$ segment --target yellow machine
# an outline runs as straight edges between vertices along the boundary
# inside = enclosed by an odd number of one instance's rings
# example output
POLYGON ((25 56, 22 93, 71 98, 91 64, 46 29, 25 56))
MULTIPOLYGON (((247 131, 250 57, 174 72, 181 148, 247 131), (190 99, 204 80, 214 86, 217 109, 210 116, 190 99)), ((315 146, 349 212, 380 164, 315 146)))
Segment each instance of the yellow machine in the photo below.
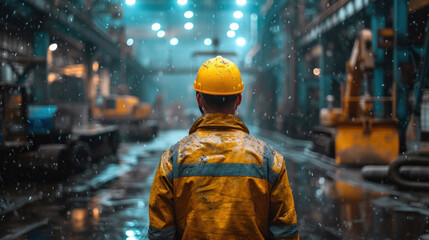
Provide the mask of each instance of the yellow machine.
MULTIPOLYGON (((341 93, 341 108, 325 108, 320 110, 320 120, 322 127, 315 131, 315 139, 324 134, 323 132, 328 133, 333 140, 331 149, 334 153, 336 165, 347 164, 361 165, 372 164, 387 164, 394 160, 399 153, 399 137, 396 118, 394 110, 390 118, 386 119, 376 118, 373 111, 373 104, 378 101, 387 102, 391 102, 394 109, 395 99, 395 89, 393 89, 393 97, 371 97, 367 90, 362 96, 361 93, 363 83, 367 82, 374 68, 374 55, 372 51, 372 34, 370 30, 364 29, 357 40, 355 41, 351 56, 346 65, 347 76, 346 81, 345 92, 343 86, 341 93)), ((330 141, 325 137, 315 141, 316 142, 330 141)))
POLYGON ((92 115, 93 119, 104 124, 114 124, 119 126, 120 134, 123 139, 149 139, 157 134, 158 126, 155 120, 151 119, 152 115, 152 106, 148 103, 141 102, 137 97, 129 95, 113 95, 111 96, 99 98, 95 100, 92 109, 92 115))
POLYGON ((115 95, 105 98, 101 104, 94 104, 93 110, 92 114, 93 114, 94 119, 101 119, 105 121, 134 120, 143 120, 147 119, 151 116, 152 112, 152 106, 148 103, 141 103, 137 97, 129 95, 115 95))

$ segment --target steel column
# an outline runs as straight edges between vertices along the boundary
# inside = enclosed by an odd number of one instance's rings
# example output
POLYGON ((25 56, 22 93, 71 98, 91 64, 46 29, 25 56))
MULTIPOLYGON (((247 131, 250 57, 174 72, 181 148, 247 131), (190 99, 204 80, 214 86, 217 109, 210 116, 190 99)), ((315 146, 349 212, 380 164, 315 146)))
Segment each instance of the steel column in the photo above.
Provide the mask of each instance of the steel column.
POLYGON ((420 117, 421 111, 421 106, 423 94, 423 92, 426 86, 427 82, 427 75, 429 68, 429 58, 428 60, 429 54, 429 19, 427 20, 425 32, 426 30, 426 32, 424 44, 423 49, 423 61, 419 69, 418 73, 417 80, 414 87, 414 102, 413 113, 419 117, 420 117))
MULTIPOLYGON (((386 84, 384 78, 384 49, 379 48, 378 43, 378 29, 385 28, 385 11, 380 4, 373 2, 371 5, 371 25, 373 41, 373 47, 375 64, 373 82, 373 88, 374 92, 372 94, 376 97, 381 97, 385 96, 384 91, 386 84)), ((382 118, 385 116, 383 112, 383 102, 376 102, 374 105, 374 112, 376 118, 382 118)))
MULTIPOLYGON (((34 70, 34 102, 44 102, 48 100, 49 93, 48 92, 49 87, 47 82, 48 70, 46 62, 45 64, 41 64, 37 66, 34 70)), ((42 57, 46 59, 48 49, 50 42, 49 31, 39 31, 34 34, 34 50, 33 55, 36 57, 42 57)))
MULTIPOLYGON (((322 47, 322 50, 321 55, 319 59, 319 66, 320 70, 319 81, 320 92, 319 103, 319 109, 321 109, 327 106, 326 101, 326 96, 328 96, 331 92, 331 78, 327 75, 326 68, 326 47, 328 44, 325 37, 321 37, 320 41, 319 42, 322 47)), ((311 71, 314 69, 310 69, 311 71)))
POLYGON ((297 82, 297 110, 302 113, 303 113, 307 112, 306 105, 307 98, 305 82, 304 75, 305 71, 306 72, 304 59, 301 52, 298 51, 297 54, 297 82))
POLYGON ((408 97, 406 84, 402 80, 402 63, 407 62, 409 57, 408 56, 407 46, 408 24, 408 10, 407 1, 401 0, 394 0, 394 4, 393 8, 394 12, 394 30, 395 34, 394 39, 393 67, 393 73, 394 81, 396 84, 397 102, 396 106, 397 112, 397 116, 399 123, 400 151, 403 152, 406 150, 405 135, 409 117, 407 106, 408 97))

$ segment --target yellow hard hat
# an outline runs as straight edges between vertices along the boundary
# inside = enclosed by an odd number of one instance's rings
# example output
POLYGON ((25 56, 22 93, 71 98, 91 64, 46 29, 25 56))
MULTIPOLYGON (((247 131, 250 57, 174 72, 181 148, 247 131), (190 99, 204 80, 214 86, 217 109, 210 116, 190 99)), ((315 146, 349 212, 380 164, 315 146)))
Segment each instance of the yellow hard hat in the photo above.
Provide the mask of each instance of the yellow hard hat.
POLYGON ((205 62, 200 68, 197 74, 197 78, 194 82, 194 89, 199 92, 206 94, 213 95, 234 95, 240 93, 244 90, 244 85, 242 81, 240 72, 236 65, 231 61, 227 59, 220 56, 218 56, 205 62))

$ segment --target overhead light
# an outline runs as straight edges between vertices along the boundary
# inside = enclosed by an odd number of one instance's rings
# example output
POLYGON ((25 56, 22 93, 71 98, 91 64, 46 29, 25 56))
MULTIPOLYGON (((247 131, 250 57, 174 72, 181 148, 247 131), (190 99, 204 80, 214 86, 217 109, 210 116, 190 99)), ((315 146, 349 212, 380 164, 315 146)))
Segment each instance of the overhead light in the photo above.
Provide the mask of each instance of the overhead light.
POLYGON ((193 29, 194 26, 192 22, 188 22, 186 23, 185 23, 184 27, 186 30, 190 30, 193 29))
POLYGON ((48 82, 49 83, 50 83, 54 82, 57 78, 56 74, 54 73, 49 73, 47 78, 48 82))
POLYGON ((319 76, 320 74, 320 68, 315 68, 313 69, 313 73, 315 76, 319 76))
POLYGON ((153 24, 152 25, 152 30, 157 31, 161 28, 161 25, 159 23, 155 23, 153 24))
POLYGON ((173 38, 170 40, 170 44, 174 46, 178 44, 178 42, 179 42, 177 38, 173 38))
POLYGON ((239 19, 243 17, 243 13, 240 11, 235 11, 233 14, 234 18, 235 18, 239 19))
POLYGON ((99 63, 96 61, 94 61, 92 65, 92 70, 95 72, 97 72, 99 68, 99 63))
POLYGON ((126 4, 131 6, 135 4, 135 0, 126 0, 125 2, 126 4))
POLYGON ((164 37, 166 33, 164 32, 166 31, 161 30, 157 32, 157 36, 160 38, 164 37))
POLYGON ((239 28, 239 25, 236 23, 231 23, 230 25, 230 29, 235 31, 236 30, 240 29, 239 28))
POLYGON ((244 38, 240 37, 236 39, 236 44, 239 46, 244 46, 246 44, 246 40, 244 38))
POLYGON ((52 43, 48 48, 51 52, 55 51, 58 47, 57 43, 52 43))
POLYGON ((235 37, 236 33, 235 35, 235 31, 231 30, 230 29, 227 33, 227 35, 230 39, 231 38, 235 37))
POLYGON ((187 18, 192 18, 194 14, 192 11, 187 11, 184 13, 184 17, 187 18))
POLYGON ((204 41, 204 43, 206 46, 210 46, 212 44, 212 40, 210 38, 206 38, 204 41))
POLYGON ((132 46, 134 42, 133 38, 129 38, 126 42, 126 43, 128 46, 132 46))
POLYGON ((246 0, 236 0, 237 5, 238 5, 242 6, 246 4, 246 0))
POLYGON ((180 5, 186 5, 187 4, 187 0, 177 0, 177 3, 180 5))

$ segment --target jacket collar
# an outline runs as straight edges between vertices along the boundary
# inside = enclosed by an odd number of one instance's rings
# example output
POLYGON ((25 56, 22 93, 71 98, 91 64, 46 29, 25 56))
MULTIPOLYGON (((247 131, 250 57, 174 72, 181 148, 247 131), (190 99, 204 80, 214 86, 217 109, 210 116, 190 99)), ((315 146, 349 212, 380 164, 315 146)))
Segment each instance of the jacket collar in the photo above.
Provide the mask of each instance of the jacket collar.
POLYGON ((238 118, 233 115, 229 114, 218 113, 215 113, 211 114, 205 114, 195 121, 191 128, 189 132, 190 135, 199 129, 211 130, 230 129, 235 129, 240 130, 244 132, 249 133, 249 131, 245 124, 238 118))

